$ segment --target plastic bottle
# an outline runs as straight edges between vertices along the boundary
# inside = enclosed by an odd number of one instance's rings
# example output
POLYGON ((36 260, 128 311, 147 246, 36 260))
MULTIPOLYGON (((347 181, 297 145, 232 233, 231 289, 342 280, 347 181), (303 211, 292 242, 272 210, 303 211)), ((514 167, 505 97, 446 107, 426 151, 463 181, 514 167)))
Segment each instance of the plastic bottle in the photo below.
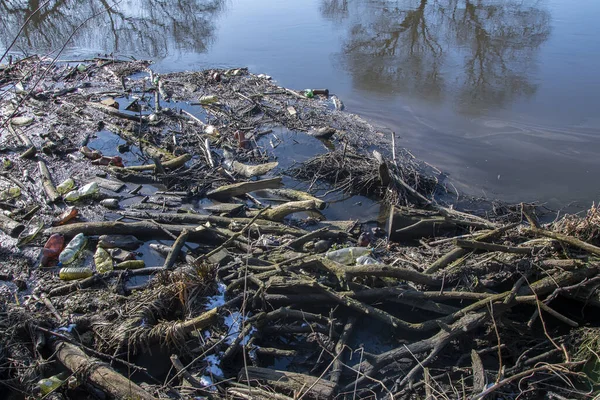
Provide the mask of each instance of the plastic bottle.
POLYGON ((364 255, 357 258, 356 259, 356 265, 368 265, 379 264, 379 261, 367 255, 364 255))
POLYGON ((370 254, 371 253, 371 249, 364 247, 348 247, 341 249, 327 252, 324 256, 328 259, 345 265, 353 265, 358 257, 370 254))
POLYGON ((100 205, 101 205, 108 209, 118 209, 119 207, 119 199, 109 198, 101 201, 100 200, 100 205))
POLYGON ((113 270, 113 261, 109 253, 105 249, 98 247, 94 255, 94 261, 96 269, 99 273, 103 273, 108 272, 113 270))
POLYGON ((9 189, 3 190, 0 194, 0 200, 3 201, 10 200, 18 197, 21 195, 21 191, 19 187, 10 187, 9 189))
POLYGON ((202 96, 199 100, 199 101, 201 105, 205 105, 215 103, 218 101, 218 97, 215 95, 205 95, 207 96, 202 96))
POLYGON ((313 90, 309 89, 306 89, 304 92, 305 97, 310 98, 314 98, 314 94, 313 90))
POLYGON ((22 246, 30 242, 35 239, 35 238, 39 233, 42 229, 44 225, 43 221, 39 219, 32 219, 27 227, 24 231, 20 233, 18 237, 17 246, 22 246))
POLYGON ((47 267, 50 261, 57 260, 60 254, 64 247, 64 243, 65 241, 63 236, 59 234, 52 234, 46 243, 42 251, 42 258, 41 263, 42 267, 47 267))
POLYGON ((65 381, 61 378, 62 373, 58 375, 52 376, 48 378, 41 379, 37 384, 41 394, 44 396, 60 387, 65 381))
POLYGON ((74 207, 70 207, 62 213, 53 224, 54 226, 58 226, 62 225, 75 218, 78 214, 78 210, 74 207))
POLYGON ((117 264, 115 265, 115 269, 120 269, 118 270, 125 269, 140 269, 145 267, 145 262, 142 260, 129 260, 117 264))
POLYGON ((59 262, 64 265, 72 263, 76 259, 78 255, 85 247, 87 243, 87 237, 81 233, 79 233, 74 237, 60 254, 59 257, 59 262))
POLYGON ((72 191, 68 193, 64 196, 64 200, 67 201, 72 202, 93 196, 99 192, 99 188, 97 182, 91 182, 77 190, 72 191))
POLYGON ((59 194, 63 195, 69 192, 75 188, 75 183, 73 179, 69 178, 68 178, 56 187, 57 191, 59 194))
POLYGON ((60 269, 59 274, 59 278, 62 280, 72 280, 83 279, 89 277, 93 275, 93 269, 86 267, 66 267, 60 269))

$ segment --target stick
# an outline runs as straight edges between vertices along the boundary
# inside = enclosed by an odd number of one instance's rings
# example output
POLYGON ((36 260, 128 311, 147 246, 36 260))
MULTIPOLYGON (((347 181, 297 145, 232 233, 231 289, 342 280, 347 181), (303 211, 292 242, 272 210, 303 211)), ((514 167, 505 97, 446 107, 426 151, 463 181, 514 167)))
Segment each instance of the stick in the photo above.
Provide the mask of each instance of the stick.
POLYGON ((600 256, 600 247, 592 245, 574 237, 555 232, 550 231, 542 228, 530 227, 529 231, 535 234, 555 239, 586 251, 597 256, 600 256))
POLYGON ((47 196, 50 203, 54 203, 60 196, 57 191, 52 181, 50 173, 44 161, 39 159, 38 165, 41 176, 43 188, 47 196))
POLYGON ((165 260, 163 267, 166 270, 170 270, 174 265, 180 253, 188 238, 190 233, 188 229, 184 229, 177 238, 165 260))

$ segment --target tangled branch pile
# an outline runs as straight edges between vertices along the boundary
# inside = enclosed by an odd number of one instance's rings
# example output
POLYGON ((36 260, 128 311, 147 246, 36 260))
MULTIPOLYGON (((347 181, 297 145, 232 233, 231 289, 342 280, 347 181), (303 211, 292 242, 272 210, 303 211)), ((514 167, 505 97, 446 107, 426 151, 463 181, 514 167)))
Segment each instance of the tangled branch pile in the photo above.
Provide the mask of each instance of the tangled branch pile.
POLYGON ((289 398, 534 398, 551 394, 558 398, 585 398, 597 388, 599 342, 595 310, 600 307, 597 216, 596 206, 583 219, 572 215, 552 224, 540 226, 531 207, 507 207, 504 215, 463 213, 436 202, 435 195, 441 188, 407 152, 386 152, 389 142, 364 120, 334 109, 335 99, 324 92, 311 98, 238 68, 156 76, 145 63, 102 59, 87 63, 54 65, 33 58, 0 68, 3 160, 0 199, 2 307, 0 318, 0 381, 14 399, 43 394, 48 398, 289 398), (318 189, 368 195, 390 206, 388 223, 352 220, 326 220, 327 200, 308 192, 318 189), (89 239, 71 263, 83 277, 67 282, 59 278, 61 267, 39 257, 50 235, 71 239, 80 234, 89 239), (289 132, 313 145, 324 143, 331 150, 291 163, 274 142, 289 140, 289 132), (77 187, 94 182, 100 188, 92 193, 56 189, 69 177, 77 187), (282 187, 282 175, 302 184, 302 189, 282 187), (101 147, 97 137, 114 137, 116 145, 101 147), (376 147, 382 152, 368 153, 359 149, 376 147))

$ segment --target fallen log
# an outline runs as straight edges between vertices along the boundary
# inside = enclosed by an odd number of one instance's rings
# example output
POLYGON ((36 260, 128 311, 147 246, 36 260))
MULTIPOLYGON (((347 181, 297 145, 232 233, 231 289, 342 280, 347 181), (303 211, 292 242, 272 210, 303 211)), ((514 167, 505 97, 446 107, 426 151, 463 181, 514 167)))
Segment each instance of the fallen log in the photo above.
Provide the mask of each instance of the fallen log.
POLYGON ((166 239, 172 239, 172 235, 180 235, 184 229, 190 230, 190 239, 199 239, 215 241, 221 241, 220 236, 209 228, 200 226, 196 227, 187 225, 155 224, 151 222, 143 221, 129 223, 116 221, 103 221, 101 222, 86 222, 76 223, 54 227, 45 230, 45 234, 50 235, 56 233, 61 234, 69 238, 81 233, 88 236, 95 235, 108 235, 113 234, 128 235, 132 235, 166 239))
POLYGON ((268 189, 264 191, 270 195, 281 197, 291 200, 300 201, 309 200, 313 200, 317 206, 317 209, 321 210, 325 209, 326 205, 324 201, 317 198, 305 192, 297 190, 291 189, 268 189))
POLYGON ((56 341, 53 346, 56 358, 68 369, 83 380, 88 380, 112 396, 118 399, 131 399, 152 400, 156 398, 136 384, 115 371, 105 364, 94 358, 88 356, 80 349, 75 345, 62 341, 56 341))
POLYGON ((228 198, 242 195, 251 192, 264 189, 271 189, 280 187, 282 183, 282 177, 277 177, 268 179, 256 181, 243 182, 222 186, 207 193, 207 197, 218 198, 228 198))
POLYGON ((255 165, 249 165, 241 163, 237 161, 231 161, 229 164, 231 170, 237 174, 242 176, 246 178, 249 178, 267 174, 269 172, 278 166, 280 164, 277 162, 271 162, 263 164, 255 165))
MULTIPOLYGON (((262 214, 263 218, 274 221, 281 222, 287 216, 294 213, 298 212, 302 212, 314 210, 317 210, 319 206, 314 200, 304 200, 302 201, 296 201, 288 202, 272 208, 268 210, 262 214)), ((246 214, 251 215, 256 214, 253 212, 249 212, 246 214)))

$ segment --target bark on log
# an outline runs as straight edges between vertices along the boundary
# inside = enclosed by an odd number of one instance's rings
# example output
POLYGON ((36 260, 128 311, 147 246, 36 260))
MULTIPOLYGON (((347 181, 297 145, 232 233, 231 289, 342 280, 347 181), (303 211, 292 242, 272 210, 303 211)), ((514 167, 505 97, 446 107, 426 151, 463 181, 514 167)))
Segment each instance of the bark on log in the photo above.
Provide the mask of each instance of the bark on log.
POLYGON ((80 349, 76 346, 63 341, 58 341, 53 346, 56 356, 65 367, 74 373, 83 374, 89 381, 114 397, 118 399, 131 399, 152 400, 156 398, 134 383, 95 358, 89 357, 80 349))
POLYGON ((263 180, 244 182, 227 185, 222 186, 207 193, 207 197, 218 198, 228 198, 241 195, 258 190, 267 189, 271 189, 280 187, 282 183, 282 177, 278 177, 276 178, 267 179, 263 180))

